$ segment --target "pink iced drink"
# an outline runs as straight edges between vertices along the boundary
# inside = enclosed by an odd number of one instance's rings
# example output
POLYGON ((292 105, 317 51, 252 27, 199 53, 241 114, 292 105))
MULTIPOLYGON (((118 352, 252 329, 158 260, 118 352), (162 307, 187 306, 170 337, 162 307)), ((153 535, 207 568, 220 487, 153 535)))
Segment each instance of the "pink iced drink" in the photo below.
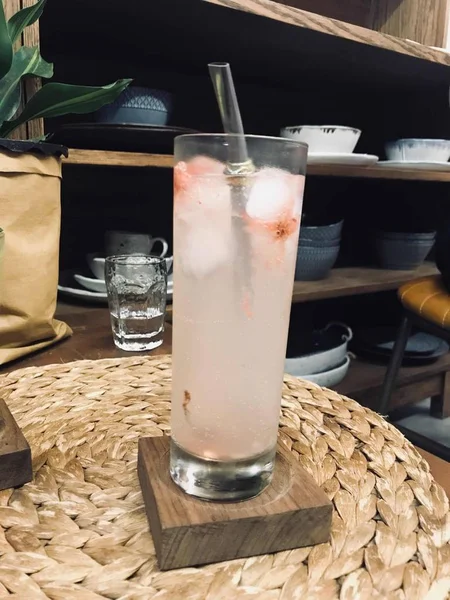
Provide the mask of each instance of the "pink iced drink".
POLYGON ((172 436, 177 444, 190 453, 206 459, 231 461, 250 458, 271 450, 276 443, 285 352, 299 231, 304 178, 278 169, 267 168, 238 181, 244 189, 245 206, 234 206, 231 191, 232 181, 224 175, 225 164, 205 157, 197 157, 186 163, 178 163, 175 170, 174 229, 174 294, 172 436))

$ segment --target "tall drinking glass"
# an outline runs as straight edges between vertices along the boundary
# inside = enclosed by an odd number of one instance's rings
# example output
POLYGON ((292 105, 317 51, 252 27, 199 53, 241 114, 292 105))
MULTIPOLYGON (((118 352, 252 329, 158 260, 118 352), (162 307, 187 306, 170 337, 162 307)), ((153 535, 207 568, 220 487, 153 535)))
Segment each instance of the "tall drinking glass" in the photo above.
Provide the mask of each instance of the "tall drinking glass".
POLYGON ((251 497, 262 491, 270 481, 273 473, 280 411, 282 382, 305 178, 307 145, 290 140, 258 136, 245 136, 248 154, 255 168, 253 174, 239 174, 239 165, 228 165, 230 145, 237 141, 237 136, 222 134, 182 135, 175 140, 174 198, 174 267, 172 433, 170 467, 172 479, 187 493, 210 500, 237 500, 251 497))

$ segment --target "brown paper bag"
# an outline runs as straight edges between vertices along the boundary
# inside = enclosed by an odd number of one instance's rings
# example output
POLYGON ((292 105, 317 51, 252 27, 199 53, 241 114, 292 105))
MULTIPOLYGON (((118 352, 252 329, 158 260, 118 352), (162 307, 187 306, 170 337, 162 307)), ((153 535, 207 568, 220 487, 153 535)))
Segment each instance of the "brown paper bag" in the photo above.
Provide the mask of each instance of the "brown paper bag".
POLYGON ((0 365, 50 345, 72 334, 71 329, 64 323, 53 319, 56 306, 59 254, 61 159, 53 156, 42 156, 35 154, 19 154, 4 151, 0 153, 0 228, 4 229, 5 239, 0 290, 0 365))

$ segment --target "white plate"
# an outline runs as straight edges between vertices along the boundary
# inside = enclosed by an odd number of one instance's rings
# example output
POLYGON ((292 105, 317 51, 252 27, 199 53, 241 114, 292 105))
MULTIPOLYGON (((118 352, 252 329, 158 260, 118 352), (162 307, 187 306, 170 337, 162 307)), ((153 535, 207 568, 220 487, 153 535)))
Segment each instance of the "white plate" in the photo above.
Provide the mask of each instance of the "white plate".
POLYGON ((401 169, 410 170, 423 170, 446 171, 450 171, 450 162, 446 162, 418 161, 400 161, 386 160, 384 161, 379 161, 379 165, 385 168, 401 169))
POLYGON ((324 372, 315 374, 307 375, 303 375, 301 378, 312 382, 322 386, 323 387, 331 387, 336 385, 342 381, 345 377, 348 371, 350 364, 350 357, 347 355, 344 362, 339 366, 324 372))
POLYGON ((377 155, 350 153, 322 153, 308 152, 307 165, 325 165, 329 164, 336 165, 366 166, 374 164, 378 162, 379 158, 377 155))

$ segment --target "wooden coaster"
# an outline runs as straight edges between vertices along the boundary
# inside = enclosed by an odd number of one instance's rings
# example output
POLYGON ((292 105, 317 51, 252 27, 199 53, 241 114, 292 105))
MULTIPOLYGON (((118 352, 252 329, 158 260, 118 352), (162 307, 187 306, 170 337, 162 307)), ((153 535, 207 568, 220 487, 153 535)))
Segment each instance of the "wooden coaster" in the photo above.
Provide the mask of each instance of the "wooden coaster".
POLYGON ((0 490, 19 486, 32 480, 32 468, 31 453, 29 445, 4 401, 0 398, 0 490))
POLYGON ((169 472, 169 453, 170 437, 140 438, 138 456, 138 472, 148 518, 160 569, 165 570, 204 564, 274 552, 323 543, 329 540, 331 527, 332 505, 325 494, 317 485, 312 478, 281 445, 278 450, 274 475, 271 485, 257 497, 243 502, 231 503, 208 502, 187 495, 172 481, 169 472))

